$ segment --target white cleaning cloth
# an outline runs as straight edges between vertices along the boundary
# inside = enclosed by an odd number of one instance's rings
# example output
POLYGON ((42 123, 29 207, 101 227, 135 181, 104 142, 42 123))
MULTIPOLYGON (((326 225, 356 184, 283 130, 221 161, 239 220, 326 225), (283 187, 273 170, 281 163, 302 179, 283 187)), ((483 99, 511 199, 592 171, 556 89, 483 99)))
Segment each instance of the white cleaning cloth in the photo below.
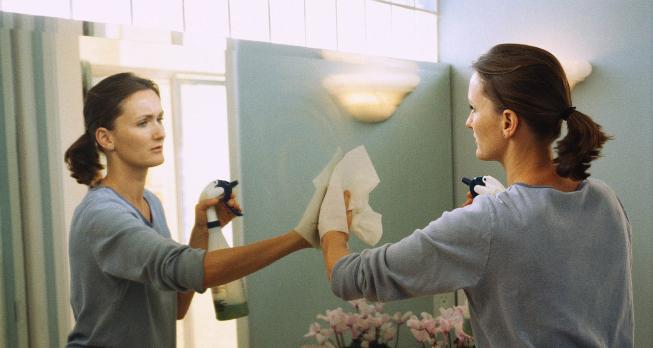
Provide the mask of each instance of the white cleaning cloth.
POLYGON ((320 249, 320 237, 318 231, 318 221, 320 208, 328 186, 331 175, 337 164, 343 157, 343 152, 341 148, 338 148, 327 165, 325 167, 318 176, 313 179, 313 184, 315 188, 313 196, 309 202, 301 219, 298 224, 294 229, 296 231, 314 247, 320 249))
POLYGON ((369 194, 378 184, 380 180, 364 146, 360 146, 347 153, 344 157, 336 166, 331 176, 328 189, 321 206, 318 227, 321 239, 326 232, 334 230, 349 233, 350 231, 363 242, 371 246, 376 245, 382 236, 382 215, 372 210, 369 204, 369 194), (350 191, 350 201, 349 208, 353 214, 351 229, 347 227, 345 204, 343 194, 345 190, 350 191))

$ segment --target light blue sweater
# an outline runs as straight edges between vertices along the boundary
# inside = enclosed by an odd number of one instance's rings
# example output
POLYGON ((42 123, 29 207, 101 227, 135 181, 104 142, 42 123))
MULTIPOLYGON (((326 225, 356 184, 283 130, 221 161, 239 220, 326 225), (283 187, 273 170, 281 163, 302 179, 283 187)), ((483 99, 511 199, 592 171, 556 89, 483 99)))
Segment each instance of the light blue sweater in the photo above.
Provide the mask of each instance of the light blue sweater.
POLYGON ((347 299, 365 297, 372 300, 387 301, 464 289, 469 299, 472 327, 478 347, 633 347, 634 333, 631 270, 631 248, 630 225, 626 214, 615 193, 605 184, 597 180, 585 180, 577 191, 566 193, 547 187, 535 187, 517 184, 494 196, 478 196, 470 206, 444 213, 441 217, 396 243, 349 255, 338 262, 333 270, 332 289, 337 296, 347 299))
POLYGON ((105 347, 174 347, 176 343, 176 292, 191 289, 203 292, 203 262, 205 251, 177 243, 171 239, 160 201, 150 191, 145 191, 144 196, 150 206, 152 222, 146 221, 138 210, 112 190, 106 187, 91 188, 74 213, 69 242, 71 281, 71 302, 76 322, 68 338, 68 347, 100 346, 105 347))

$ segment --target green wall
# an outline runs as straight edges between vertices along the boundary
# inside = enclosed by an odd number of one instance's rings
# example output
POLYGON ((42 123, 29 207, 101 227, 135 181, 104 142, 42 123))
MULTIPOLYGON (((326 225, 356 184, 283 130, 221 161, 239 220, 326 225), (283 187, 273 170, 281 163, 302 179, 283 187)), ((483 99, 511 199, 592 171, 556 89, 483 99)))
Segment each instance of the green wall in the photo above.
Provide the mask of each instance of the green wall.
POLYGON ((604 180, 617 191, 629 215, 633 228, 633 274, 637 347, 653 347, 653 221, 653 180, 651 175, 653 168, 652 139, 653 131, 653 3, 649 0, 576 0, 572 1, 466 0, 442 0, 440 4, 439 39, 440 60, 453 66, 452 75, 454 158, 454 185, 457 203, 463 201, 465 188, 457 182, 459 177, 486 174, 502 177, 499 165, 479 162, 474 155, 474 143, 470 132, 464 125, 468 111, 467 92, 471 62, 495 44, 505 42, 515 42, 536 45, 550 50, 560 58, 589 60, 594 68, 587 80, 577 85, 572 94, 574 105, 600 123, 616 138, 605 146, 603 158, 596 161, 591 170, 592 176, 604 180))
MULTIPOLYGON (((341 111, 320 83, 327 74, 357 71, 364 68, 360 65, 322 60, 318 50, 233 40, 228 56, 228 80, 231 84, 229 91, 235 97, 230 106, 235 138, 232 149, 238 164, 233 176, 241 181, 241 200, 245 213, 242 223, 246 243, 276 236, 296 226, 313 191, 311 181, 328 161, 338 145, 347 151, 360 144, 365 145, 382 181, 369 197, 372 207, 383 214, 384 233, 380 244, 396 241, 422 227, 452 207, 451 168, 451 133, 449 67, 442 64, 419 64, 417 72, 421 79, 419 86, 401 105, 392 118, 380 124, 362 124, 341 111)), ((315 250, 304 250, 287 257, 247 278, 250 311, 249 326, 251 347, 295 347, 314 342, 303 338, 317 314, 338 307, 349 310, 350 306, 331 293, 326 277, 321 253, 315 250)), ((431 296, 387 304, 386 313, 411 310, 416 314, 433 311, 433 300, 431 296)), ((359 250, 364 246, 352 237, 351 249, 359 250)), ((402 342, 411 342, 404 328, 402 342)))

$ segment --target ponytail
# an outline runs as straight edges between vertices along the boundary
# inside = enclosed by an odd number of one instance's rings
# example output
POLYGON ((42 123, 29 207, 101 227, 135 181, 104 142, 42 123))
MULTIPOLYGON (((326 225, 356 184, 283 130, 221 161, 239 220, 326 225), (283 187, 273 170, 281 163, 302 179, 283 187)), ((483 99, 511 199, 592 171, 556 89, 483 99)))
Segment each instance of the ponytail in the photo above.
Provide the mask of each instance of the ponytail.
POLYGON ((92 187, 96 184, 100 177, 100 171, 105 168, 100 162, 99 154, 96 148, 94 139, 87 133, 85 133, 75 141, 65 152, 64 159, 68 168, 71 172, 71 176, 76 179, 78 183, 87 185, 92 187))
POLYGON ((578 111, 572 110, 567 119, 567 135, 556 143, 556 149, 558 156, 554 161, 558 175, 575 180, 583 180, 590 176, 586 171, 590 168, 590 162, 600 157, 600 152, 605 142, 613 138, 603 132, 600 125, 596 123, 588 116, 578 111))

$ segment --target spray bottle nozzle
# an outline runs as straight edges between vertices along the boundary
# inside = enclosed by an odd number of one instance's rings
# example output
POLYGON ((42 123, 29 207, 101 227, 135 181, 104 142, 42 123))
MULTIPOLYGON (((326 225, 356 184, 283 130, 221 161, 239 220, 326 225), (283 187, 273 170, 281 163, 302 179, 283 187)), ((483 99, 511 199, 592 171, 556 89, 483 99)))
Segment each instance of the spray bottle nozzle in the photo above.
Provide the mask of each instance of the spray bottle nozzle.
POLYGON ((474 198, 479 195, 478 194, 474 189, 475 186, 480 185, 485 185, 484 181, 482 176, 479 176, 472 179, 466 177, 462 177, 462 182, 467 185, 469 186, 469 190, 472 195, 473 199, 474 198))
MULTIPOLYGON (((200 199, 220 198, 220 199, 230 211, 230 212, 236 216, 243 216, 242 212, 228 205, 227 202, 231 199, 233 188, 238 185, 237 179, 232 182, 221 180, 214 180, 207 185, 201 194, 200 199)), ((216 211, 212 207, 207 210, 208 227, 211 228, 220 226, 216 211)))

